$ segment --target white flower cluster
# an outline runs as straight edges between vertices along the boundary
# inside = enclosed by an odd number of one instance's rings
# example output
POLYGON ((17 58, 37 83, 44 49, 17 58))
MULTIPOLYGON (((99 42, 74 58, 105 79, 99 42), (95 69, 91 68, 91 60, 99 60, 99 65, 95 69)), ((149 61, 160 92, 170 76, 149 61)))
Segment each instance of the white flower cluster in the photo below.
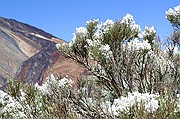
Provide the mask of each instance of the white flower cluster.
POLYGON ((87 29, 84 27, 78 27, 80 28, 76 28, 76 33, 73 33, 73 37, 71 42, 69 44, 65 43, 62 45, 66 45, 66 46, 71 47, 75 42, 77 38, 77 36, 86 37, 87 33, 87 29), (69 45, 70 46, 68 46, 68 45, 69 45))
POLYGON ((57 80, 57 77, 56 79, 52 73, 50 76, 46 78, 46 82, 44 82, 40 87, 40 85, 36 83, 35 86, 38 90, 42 92, 42 94, 47 95, 45 94, 49 95, 52 94, 52 86, 57 86, 57 88, 60 87, 71 86, 73 82, 71 79, 68 79, 64 77, 63 79, 57 80))
MULTIPOLYGON (((110 46, 108 44, 104 44, 106 45, 102 45, 99 49, 102 51, 106 51, 104 53, 108 52, 110 50, 110 46)), ((105 53, 104 55, 106 55, 105 53)))
MULTIPOLYGON (((88 44, 89 49, 93 49, 94 48, 96 47, 100 52, 100 53, 108 59, 108 57, 109 59, 112 54, 112 52, 109 45, 107 44, 104 45, 100 42, 102 41, 97 40, 91 41, 93 40, 87 39, 86 40, 88 44)), ((94 54, 91 54, 92 53, 91 50, 90 51, 89 53, 91 53, 89 54, 90 56, 94 54)))
POLYGON ((86 21, 86 25, 90 24, 91 23, 98 23, 99 21, 99 19, 96 19, 92 20, 86 21))
POLYGON ((102 43, 98 40, 95 40, 93 41, 90 39, 86 39, 86 40, 88 44, 88 46, 93 47, 98 46, 102 43))
POLYGON ((93 36, 94 39, 101 39, 103 35, 103 33, 106 33, 109 29, 113 27, 114 23, 113 21, 108 19, 104 22, 99 23, 99 19, 95 20, 91 20, 86 22, 86 26, 87 25, 91 23, 94 23, 92 24, 97 23, 98 23, 95 29, 96 29, 96 30, 93 36))
POLYGON ((75 41, 71 41, 70 43, 66 43, 66 42, 60 44, 56 44, 56 47, 58 50, 64 48, 62 49, 67 48, 71 48, 75 41))
POLYGON ((112 27, 114 23, 113 20, 108 19, 101 25, 106 26, 108 26, 112 27))
MULTIPOLYGON (((84 27, 76 28, 76 33, 72 34, 74 35, 72 40, 69 44, 65 43, 61 44, 57 44, 56 46, 59 50, 60 47, 66 49, 71 48, 76 41, 77 40, 80 38, 86 38, 87 43, 88 44, 83 47, 87 48, 87 49, 89 53, 90 59, 93 58, 94 53, 98 53, 104 55, 105 57, 103 58, 109 58, 112 56, 112 52, 110 47, 109 44, 103 44, 104 34, 106 34, 115 24, 113 21, 108 19, 104 22, 99 23, 99 19, 95 20, 91 20, 86 22, 86 26, 93 24, 95 28, 95 32, 93 34, 92 39, 88 39, 87 36, 88 36, 87 33, 88 32, 87 28, 84 27), (93 48, 94 51, 96 48, 97 52, 91 52, 93 48)), ((127 14, 126 16, 121 19, 120 24, 130 26, 130 31, 131 29, 134 34, 138 34, 138 38, 133 38, 131 41, 124 44, 122 44, 127 46, 129 50, 137 50, 146 49, 150 50, 151 49, 151 45, 148 41, 148 39, 145 39, 141 41, 139 39, 144 37, 146 36, 153 35, 154 38, 156 34, 156 32, 153 26, 151 27, 145 27, 145 31, 141 33, 141 29, 139 25, 135 23, 133 16, 131 14, 127 14)), ((72 50, 68 50, 66 51, 70 51, 72 50)))
POLYGON ((46 94, 51 94, 52 93, 51 86, 52 84, 56 84, 57 81, 56 80, 53 74, 51 74, 49 78, 48 76, 46 79, 46 83, 45 81, 41 86, 37 83, 35 84, 35 88, 36 88, 42 93, 45 95, 46 94))
POLYGON ((78 27, 80 28, 76 28, 76 34, 81 34, 86 35, 87 33, 87 29, 84 27, 78 27))
POLYGON ((102 46, 98 49, 101 51, 102 55, 106 57, 106 59, 108 59, 112 56, 112 52, 109 45, 107 44, 103 45, 100 45, 102 46))
POLYGON ((63 78, 62 79, 58 81, 58 85, 59 87, 72 86, 73 82, 71 79, 68 79, 65 77, 63 78))
POLYGON ((103 22, 97 26, 98 29, 103 30, 103 33, 106 33, 109 29, 113 27, 114 23, 113 20, 110 20, 108 19, 104 22, 103 22))
POLYGON ((129 112, 131 107, 136 106, 140 106, 144 105, 145 106, 145 110, 148 112, 153 112, 157 110, 159 106, 158 103, 159 103, 158 100, 159 95, 157 94, 142 93, 142 94, 138 92, 134 92, 132 93, 128 93, 128 96, 127 97, 123 97, 123 96, 117 99, 115 99, 112 105, 113 106, 110 106, 110 102, 105 102, 107 103, 102 106, 105 107, 109 107, 108 111, 114 115, 117 116, 122 112, 129 112), (107 106, 104 106, 105 105, 107 106))
POLYGON ((150 50, 151 48, 150 42, 149 44, 147 40, 140 41, 138 38, 136 38, 134 39, 129 42, 126 43, 128 44, 126 44, 128 49, 131 50, 137 50, 146 49, 150 50))
POLYGON ((121 23, 129 24, 130 22, 134 20, 133 16, 130 14, 126 14, 126 16, 122 18, 121 23))
POLYGON ((132 15, 131 14, 127 14, 126 16, 122 18, 121 23, 124 24, 130 24, 130 26, 132 30, 136 30, 138 32, 141 30, 140 25, 136 24, 132 15))
POLYGON ((61 44, 56 44, 56 48, 59 49, 61 46, 61 44))
POLYGON ((168 16, 173 16, 180 15, 180 5, 179 5, 175 7, 174 6, 174 11, 171 7, 167 12, 166 10, 166 18, 168 18, 168 16))
POLYGON ((20 118, 20 119, 27 118, 26 114, 24 113, 24 109, 22 105, 15 99, 9 95, 5 92, 0 90, 0 105, 3 107, 0 107, 0 115, 13 117, 20 118))
POLYGON ((62 47, 67 47, 71 48, 76 41, 77 37, 78 36, 85 37, 87 34, 87 29, 84 27, 78 27, 80 28, 76 28, 76 33, 73 33, 73 37, 71 42, 69 43, 65 43, 65 42, 61 44, 56 44, 56 48, 59 49, 62 47))
MULTIPOLYGON (((152 26, 153 27, 149 27, 145 26, 145 28, 144 32, 142 32, 143 37, 152 36, 156 34, 156 31, 154 27, 152 26)), ((155 39, 155 36, 154 37, 155 39)))

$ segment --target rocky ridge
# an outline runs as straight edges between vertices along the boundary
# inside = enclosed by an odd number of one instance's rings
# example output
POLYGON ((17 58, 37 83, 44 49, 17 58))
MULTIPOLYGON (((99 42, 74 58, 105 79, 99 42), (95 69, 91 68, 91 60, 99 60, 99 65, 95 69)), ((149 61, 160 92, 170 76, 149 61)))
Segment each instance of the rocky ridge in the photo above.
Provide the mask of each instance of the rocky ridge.
POLYGON ((67 74, 71 79, 75 79, 78 77, 84 72, 84 68, 83 68, 73 61, 64 57, 57 49, 55 46, 56 43, 61 43, 66 42, 42 30, 27 24, 16 21, 17 20, 2 18, 1 16, 0 21, 0 83, 1 85, 6 84, 7 80, 12 79, 16 77, 21 80, 26 82, 41 83, 43 82, 48 75, 52 73, 56 75, 66 76, 67 74))

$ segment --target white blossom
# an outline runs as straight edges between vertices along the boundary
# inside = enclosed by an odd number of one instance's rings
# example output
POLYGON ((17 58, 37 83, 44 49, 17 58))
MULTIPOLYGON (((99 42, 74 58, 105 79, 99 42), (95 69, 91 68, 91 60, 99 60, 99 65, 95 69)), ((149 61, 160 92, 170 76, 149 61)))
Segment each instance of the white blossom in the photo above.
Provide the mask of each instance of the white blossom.
POLYGON ((15 99, 9 95, 5 92, 0 90, 0 103, 3 108, 0 110, 0 115, 8 116, 13 117, 19 118, 24 119, 22 118, 27 118, 26 114, 24 113, 24 109, 22 105, 15 99))
POLYGON ((20 89, 20 99, 21 101, 25 101, 26 100, 25 95, 26 97, 26 93, 22 91, 24 90, 20 89))
POLYGON ((73 33, 73 37, 71 43, 70 42, 71 46, 77 39, 77 36, 85 37, 87 34, 87 29, 84 27, 78 27, 80 28, 76 28, 76 33, 73 33))
POLYGON ((145 104, 145 109, 149 112, 153 112, 157 110, 159 106, 159 101, 157 99, 153 98, 148 98, 151 100, 146 102, 148 103, 145 104))
POLYGON ((111 20, 107 19, 105 22, 101 22, 101 23, 97 25, 96 33, 95 31, 93 38, 94 36, 94 39, 102 39, 103 34, 108 32, 110 29, 111 28, 112 28, 114 24, 113 20, 111 20))
POLYGON ((112 52, 109 45, 107 44, 104 45, 100 45, 102 46, 98 49, 101 51, 102 55, 106 57, 107 60, 112 54, 112 52))
POLYGON ((73 35, 73 37, 70 43, 66 44, 68 43, 64 43, 59 45, 59 44, 55 46, 57 47, 61 46, 59 47, 64 46, 68 46, 69 48, 73 46, 73 45, 76 41, 77 40, 77 36, 85 37, 87 34, 87 29, 84 27, 78 27, 80 28, 76 28, 76 33, 71 34, 73 35))
POLYGON ((141 31, 140 25, 139 25, 134 22, 136 21, 132 22, 130 26, 132 30, 135 30, 139 32, 140 31, 141 31))
POLYGON ((57 83, 57 81, 53 74, 52 74, 48 77, 46 77, 46 82, 45 82, 41 85, 40 86, 37 82, 35 85, 35 86, 39 91, 45 95, 48 94, 49 96, 52 92, 51 87, 51 85, 53 85, 57 83))
POLYGON ((48 94, 50 94, 50 87, 46 84, 48 83, 42 83, 44 84, 40 85, 37 83, 34 85, 36 89, 37 89, 42 93, 45 95, 48 94))
MULTIPOLYGON (((97 39, 102 39, 103 33, 100 29, 97 29, 93 36, 93 39, 99 40, 97 39)), ((104 30, 104 32, 105 32, 105 31, 104 30)))
POLYGON ((68 79, 65 77, 61 79, 58 81, 58 86, 61 87, 68 86, 72 86, 72 85, 74 81, 70 80, 72 79, 68 79))
MULTIPOLYGON (((100 53, 104 56, 106 57, 104 58, 109 58, 112 54, 112 52, 109 45, 107 44, 104 45, 100 42, 102 41, 97 40, 93 40, 93 41, 90 39, 86 39, 87 42, 89 47, 91 48, 95 47, 99 49, 100 53)), ((91 54, 91 49, 90 52, 91 54)))
POLYGON ((140 41, 138 38, 134 38, 136 39, 131 40, 133 41, 127 42, 127 44, 126 44, 129 50, 137 50, 146 49, 150 50, 151 48, 150 42, 149 44, 147 40, 140 41))
POLYGON ((179 5, 175 7, 174 6, 174 10, 178 15, 180 12, 180 5, 179 5))
POLYGON ((129 112, 131 107, 136 105, 138 106, 143 105, 145 106, 145 110, 148 112, 153 112, 157 110, 159 106, 158 97, 160 96, 157 94, 142 93, 136 92, 132 92, 134 93, 128 93, 128 96, 124 97, 125 96, 121 96, 120 98, 114 100, 113 104, 112 105, 111 107, 110 104, 108 101, 101 106, 110 108, 107 110, 111 113, 113 113, 113 115, 118 116, 120 112, 129 112))
POLYGON ((52 86, 56 86, 55 87, 57 86, 62 87, 67 86, 71 86, 73 83, 74 82, 70 79, 65 78, 65 77, 61 79, 58 81, 58 80, 52 73, 50 76, 46 78, 46 82, 45 82, 41 85, 40 85, 36 83, 35 86, 41 93, 42 91, 42 94, 47 95, 51 95, 52 93, 52 86))
POLYGON ((4 96, 5 98, 8 94, 1 90, 0 91, 0 103, 3 105, 7 102, 4 100, 4 96))
POLYGON ((130 14, 126 14, 126 16, 122 18, 121 23, 123 23, 128 24, 134 20, 133 16, 130 14))
POLYGON ((60 44, 56 44, 56 48, 58 49, 64 46, 68 45, 68 44, 64 42, 65 43, 60 44))
POLYGON ((110 50, 110 46, 107 44, 103 45, 100 47, 100 50, 107 52, 110 50))
POLYGON ((105 22, 100 24, 99 27, 101 29, 103 29, 103 33, 106 33, 109 29, 113 27, 114 23, 113 20, 111 20, 107 19, 105 22))
POLYGON ((175 7, 174 6, 174 11, 171 7, 167 12, 166 10, 166 18, 168 18, 168 16, 173 16, 180 15, 180 5, 179 5, 175 7))
POLYGON ((84 36, 87 32, 87 29, 84 27, 78 27, 80 28, 76 28, 76 34, 84 34, 84 36))
POLYGON ((143 37, 150 36, 156 34, 156 31, 154 27, 152 26, 153 27, 149 27, 145 26, 145 28, 144 32, 142 32, 143 37))
POLYGON ((94 23, 99 22, 99 19, 96 19, 92 20, 86 21, 86 25, 88 25, 90 23, 94 23))
POLYGON ((176 14, 176 12, 171 8, 167 11, 166 12, 166 18, 168 15, 172 15, 175 16, 176 14))
POLYGON ((142 45, 143 43, 143 45, 142 49, 146 49, 150 50, 151 49, 151 45, 150 44, 147 40, 143 40, 142 45))
POLYGON ((103 24, 103 26, 108 26, 112 27, 114 23, 113 20, 107 19, 103 24))
POLYGON ((56 48, 59 49, 61 46, 61 44, 56 44, 56 48))
POLYGON ((86 39, 87 42, 90 47, 100 46, 101 44, 102 43, 98 40, 93 40, 93 41, 90 39, 86 39))
POLYGON ((132 30, 136 30, 134 31, 140 32, 141 30, 140 25, 136 24, 132 15, 131 14, 127 14, 126 16, 122 18, 121 23, 124 24, 129 24, 131 29, 132 30))

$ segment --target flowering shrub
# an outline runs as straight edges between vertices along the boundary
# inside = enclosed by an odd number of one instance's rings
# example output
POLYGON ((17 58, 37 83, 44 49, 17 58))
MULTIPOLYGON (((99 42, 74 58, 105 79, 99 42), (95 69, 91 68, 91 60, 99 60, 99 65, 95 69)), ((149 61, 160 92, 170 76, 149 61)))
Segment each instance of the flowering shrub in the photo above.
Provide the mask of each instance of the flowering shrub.
POLYGON ((37 84, 33 85, 34 84, 23 85, 19 86, 20 82, 15 80, 12 82, 8 88, 8 92, 0 91, 0 107, 1 109, 0 114, 0 118, 11 118, 20 119, 39 118, 59 118, 73 115, 74 116, 73 114, 67 114, 71 112, 67 109, 70 105, 71 104, 67 102, 69 94, 70 87, 72 83, 72 80, 65 78, 58 80, 58 78, 55 78, 54 75, 50 75, 47 79, 45 83, 41 86, 37 84), (17 93, 12 93, 12 92, 16 92, 17 93))
POLYGON ((180 6, 179 5, 175 7, 173 8, 175 9, 170 8, 167 12, 166 10, 166 18, 171 22, 173 26, 177 27, 179 30, 180 22, 180 6))
POLYGON ((145 27, 145 31, 141 31, 140 26, 136 24, 134 20, 132 15, 128 14, 119 21, 115 22, 108 20, 104 23, 99 23, 99 20, 91 20, 86 23, 86 28, 78 28, 72 42, 68 44, 67 43, 60 45, 58 43, 57 47, 64 55, 69 57, 75 60, 83 65, 102 81, 105 82, 110 90, 114 90, 115 97, 119 97, 125 90, 132 91, 136 91, 138 90, 145 93, 150 91, 150 93, 154 92, 156 85, 163 82, 170 81, 168 79, 175 79, 169 75, 173 72, 174 65, 169 57, 165 55, 159 46, 160 43, 155 41, 156 39, 156 32, 154 27, 145 27), (99 37, 96 37, 98 33, 99 37))
POLYGON ((172 24, 175 30, 172 36, 168 38, 168 45, 165 51, 161 49, 161 42, 157 39, 155 27, 151 26, 145 27, 144 32, 135 21, 132 15, 128 14, 119 21, 108 20, 104 22, 100 22, 99 20, 91 20, 86 22, 86 27, 76 28, 76 32, 73 37, 72 42, 68 43, 58 44, 56 46, 64 55, 76 61, 91 72, 90 76, 80 78, 77 83, 77 89, 72 89, 71 86, 73 81, 64 77, 65 78, 58 78, 51 74, 42 85, 35 84, 22 84, 15 80, 11 82, 6 91, 0 91, 0 118, 70 118, 74 119, 85 118, 109 119, 113 118, 132 119, 173 119, 180 118, 180 83, 179 85, 180 77, 180 50, 179 13, 179 5, 173 9, 169 9, 166 13, 166 17, 172 24))
POLYGON ((1 118, 4 117, 13 117, 20 118, 24 119, 22 118, 27 118, 27 116, 25 115, 23 106, 15 99, 6 93, 2 91, 0 91, 0 106, 1 110, 0 112, 1 118))
POLYGON ((40 87, 38 83, 35 84, 35 88, 39 90, 39 91, 45 95, 51 95, 53 93, 53 89, 51 88, 56 87, 56 88, 61 87, 68 87, 72 85, 73 81, 69 79, 65 78, 65 77, 59 80, 57 80, 57 77, 56 79, 52 73, 50 76, 46 78, 46 82, 44 82, 40 87))
MULTIPOLYGON (((91 20, 86 23, 86 27, 77 28, 71 43, 58 44, 57 47, 64 55, 78 62, 90 71, 96 78, 95 82, 100 83, 102 93, 107 92, 104 94, 98 94, 101 100, 91 98, 95 96, 89 96, 81 90, 84 96, 76 97, 75 103, 80 104, 76 107, 83 116, 92 117, 113 118, 117 117, 122 118, 138 118, 141 116, 145 117, 149 115, 153 118, 157 118, 160 114, 162 119, 164 117, 172 118, 174 115, 178 115, 177 111, 178 103, 176 95, 179 91, 180 66, 179 62, 180 60, 178 52, 179 52, 179 31, 177 30, 168 40, 168 42, 173 41, 174 45, 167 46, 168 50, 164 52, 161 47, 161 43, 156 36, 156 29, 152 26, 146 26, 144 31, 142 31, 139 25, 134 20, 133 15, 128 14, 119 21, 108 20, 103 23, 98 20, 91 20), (97 105, 101 105, 102 107, 97 107, 97 105), (164 98, 168 97, 169 101, 164 98), (93 112, 90 111, 92 106, 93 112), (172 47, 170 51, 168 47, 172 47), (78 102, 86 102, 85 104, 78 102), (100 113, 99 110, 103 110, 100 113)), ((171 22, 174 27, 179 28, 179 5, 173 10, 171 9, 166 12, 166 18, 171 22)))

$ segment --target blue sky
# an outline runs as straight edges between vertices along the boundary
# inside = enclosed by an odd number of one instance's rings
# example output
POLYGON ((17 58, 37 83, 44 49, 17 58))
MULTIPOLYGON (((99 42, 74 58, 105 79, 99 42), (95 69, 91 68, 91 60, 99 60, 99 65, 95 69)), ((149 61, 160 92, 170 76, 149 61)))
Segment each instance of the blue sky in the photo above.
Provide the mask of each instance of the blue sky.
POLYGON ((140 24, 142 30, 146 26, 154 26, 156 29, 159 36, 163 39, 167 37, 172 31, 171 24, 166 20, 165 16, 165 12, 170 8, 172 8, 180 4, 180 0, 88 0, 31 0, 1 0, 0 11, 0 16, 2 17, 15 19, 22 22, 35 26, 48 32, 54 35, 67 41, 71 41, 72 37, 72 33, 74 33, 77 26, 78 27, 85 26, 86 20, 96 19, 100 19, 100 21, 106 21, 107 19, 118 20, 120 19, 128 13, 133 14, 136 23, 140 24))

